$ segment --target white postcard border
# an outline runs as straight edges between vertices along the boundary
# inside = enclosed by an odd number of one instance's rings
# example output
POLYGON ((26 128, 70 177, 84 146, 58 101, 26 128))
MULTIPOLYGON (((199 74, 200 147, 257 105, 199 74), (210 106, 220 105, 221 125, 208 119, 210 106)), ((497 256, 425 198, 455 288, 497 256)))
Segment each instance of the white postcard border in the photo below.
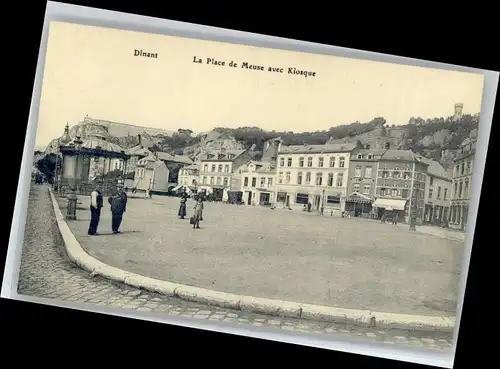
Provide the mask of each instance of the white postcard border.
POLYGON ((498 72, 383 54, 243 32, 117 12, 83 7, 60 3, 48 2, 45 16, 26 137, 11 230, 1 294, 2 297, 57 306, 62 306, 76 309, 160 322, 208 330, 323 348, 449 368, 453 366, 454 356, 473 239, 479 202, 499 76, 498 72), (17 294, 17 288, 27 211, 32 155, 35 145, 36 128, 48 37, 49 22, 60 21, 142 32, 251 45, 255 46, 338 56, 368 60, 484 74, 484 86, 477 146, 471 192, 470 209, 468 220, 469 228, 466 239, 457 311, 457 323, 454 333, 454 343, 453 350, 449 352, 434 352, 349 341, 340 335, 334 340, 323 339, 316 335, 303 334, 290 332, 284 333, 261 328, 203 322, 166 316, 162 317, 152 314, 125 311, 121 309, 104 308, 96 306, 91 308, 87 305, 45 299, 17 294))

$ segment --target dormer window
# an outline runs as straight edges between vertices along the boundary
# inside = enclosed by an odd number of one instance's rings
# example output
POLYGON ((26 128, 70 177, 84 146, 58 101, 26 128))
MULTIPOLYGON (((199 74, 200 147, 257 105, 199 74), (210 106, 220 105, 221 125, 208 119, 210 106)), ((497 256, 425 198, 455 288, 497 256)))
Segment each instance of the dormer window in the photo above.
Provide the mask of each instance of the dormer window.
POLYGON ((362 159, 362 154, 357 154, 357 159, 362 159))
POLYGON ((373 155, 372 154, 368 154, 367 157, 369 160, 373 159, 373 155))

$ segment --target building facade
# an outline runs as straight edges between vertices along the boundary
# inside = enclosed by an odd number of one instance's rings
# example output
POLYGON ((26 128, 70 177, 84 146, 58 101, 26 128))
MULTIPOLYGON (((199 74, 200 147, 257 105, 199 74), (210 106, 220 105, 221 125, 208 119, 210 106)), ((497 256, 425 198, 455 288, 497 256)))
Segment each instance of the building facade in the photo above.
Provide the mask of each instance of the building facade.
POLYGON ((424 210, 423 223, 435 225, 441 225, 448 220, 450 208, 450 204, 452 181, 443 166, 439 163, 433 160, 422 158, 423 161, 428 164, 425 188, 424 201, 424 210))
POLYGON ((242 201, 248 205, 253 205, 270 206, 274 203, 276 176, 276 169, 271 163, 251 161, 241 169, 241 183, 242 201))
POLYGON ((151 191, 152 192, 164 193, 168 192, 169 185, 168 181, 169 173, 168 169, 163 161, 159 160, 153 155, 151 155, 138 161, 136 165, 133 188, 138 191, 143 192, 151 191))
POLYGON ((377 218, 381 218, 385 212, 390 211, 397 213, 400 220, 408 222, 413 217, 419 225, 423 222, 424 206, 425 185, 427 169, 427 165, 422 159, 420 155, 415 154, 409 150, 392 150, 388 149, 384 153, 379 159, 377 170, 377 176, 375 182, 375 195, 376 199, 373 204, 374 212, 377 218))
POLYGON ((343 143, 339 144, 311 145, 298 145, 280 146, 277 157, 277 164, 275 206, 293 209, 302 209, 309 206, 314 211, 327 211, 335 214, 344 211, 351 151, 357 147, 357 143, 343 143))
POLYGON ((386 150, 384 149, 356 149, 351 152, 347 186, 346 211, 352 216, 372 217, 372 205, 375 200, 376 194, 376 183, 378 167, 378 162, 386 150))
POLYGON ((136 168, 137 162, 141 159, 149 156, 153 154, 151 151, 144 146, 140 144, 138 145, 133 147, 127 150, 127 152, 126 152, 129 157, 125 169, 125 173, 134 173, 136 168))
POLYGON ((449 219, 449 227, 456 228, 465 231, 467 226, 467 222, 469 207, 469 203, 471 195, 471 188, 477 139, 477 130, 472 130, 469 137, 462 142, 460 154, 456 158, 453 163, 453 174, 451 192, 451 209, 449 219))
POLYGON ((199 189, 213 195, 216 200, 222 201, 225 193, 230 192, 241 192, 241 168, 249 162, 252 158, 248 150, 228 150, 222 149, 213 151, 207 154, 201 159, 200 168, 199 189))
POLYGON ((179 172, 179 178, 178 183, 179 185, 188 186, 192 190, 196 190, 197 186, 199 185, 200 167, 198 164, 191 164, 181 168, 179 172))

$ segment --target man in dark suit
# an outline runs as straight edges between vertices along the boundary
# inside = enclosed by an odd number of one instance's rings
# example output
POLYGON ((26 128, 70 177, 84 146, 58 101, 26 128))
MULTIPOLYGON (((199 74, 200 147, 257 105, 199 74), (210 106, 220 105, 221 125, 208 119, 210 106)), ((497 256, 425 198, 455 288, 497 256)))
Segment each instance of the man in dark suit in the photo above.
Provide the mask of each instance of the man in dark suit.
POLYGON ((88 235, 97 235, 97 229, 99 224, 101 212, 101 208, 103 207, 103 198, 100 189, 100 185, 96 184, 90 196, 91 197, 90 206, 91 218, 89 227, 88 231, 88 235))
POLYGON ((108 201, 111 206, 112 220, 112 231, 114 235, 120 233, 119 228, 121 224, 123 218, 123 214, 126 210, 127 196, 123 190, 123 185, 119 183, 116 188, 116 192, 108 198, 108 201))

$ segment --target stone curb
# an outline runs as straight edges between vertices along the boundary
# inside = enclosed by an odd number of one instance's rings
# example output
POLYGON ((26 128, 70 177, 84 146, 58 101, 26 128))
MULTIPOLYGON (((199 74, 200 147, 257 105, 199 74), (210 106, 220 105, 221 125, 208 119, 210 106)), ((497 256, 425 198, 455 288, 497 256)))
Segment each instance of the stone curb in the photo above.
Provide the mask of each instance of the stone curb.
POLYGON ((86 253, 70 229, 61 211, 51 188, 48 189, 51 198, 58 227, 68 256, 71 261, 94 276, 96 275, 137 288, 193 302, 202 303, 213 306, 269 315, 335 323, 346 323, 359 326, 366 326, 389 329, 394 328, 423 331, 453 332, 455 325, 455 317, 442 317, 384 313, 365 310, 348 309, 269 299, 238 295, 164 281, 143 276, 116 268, 103 263, 86 253))

